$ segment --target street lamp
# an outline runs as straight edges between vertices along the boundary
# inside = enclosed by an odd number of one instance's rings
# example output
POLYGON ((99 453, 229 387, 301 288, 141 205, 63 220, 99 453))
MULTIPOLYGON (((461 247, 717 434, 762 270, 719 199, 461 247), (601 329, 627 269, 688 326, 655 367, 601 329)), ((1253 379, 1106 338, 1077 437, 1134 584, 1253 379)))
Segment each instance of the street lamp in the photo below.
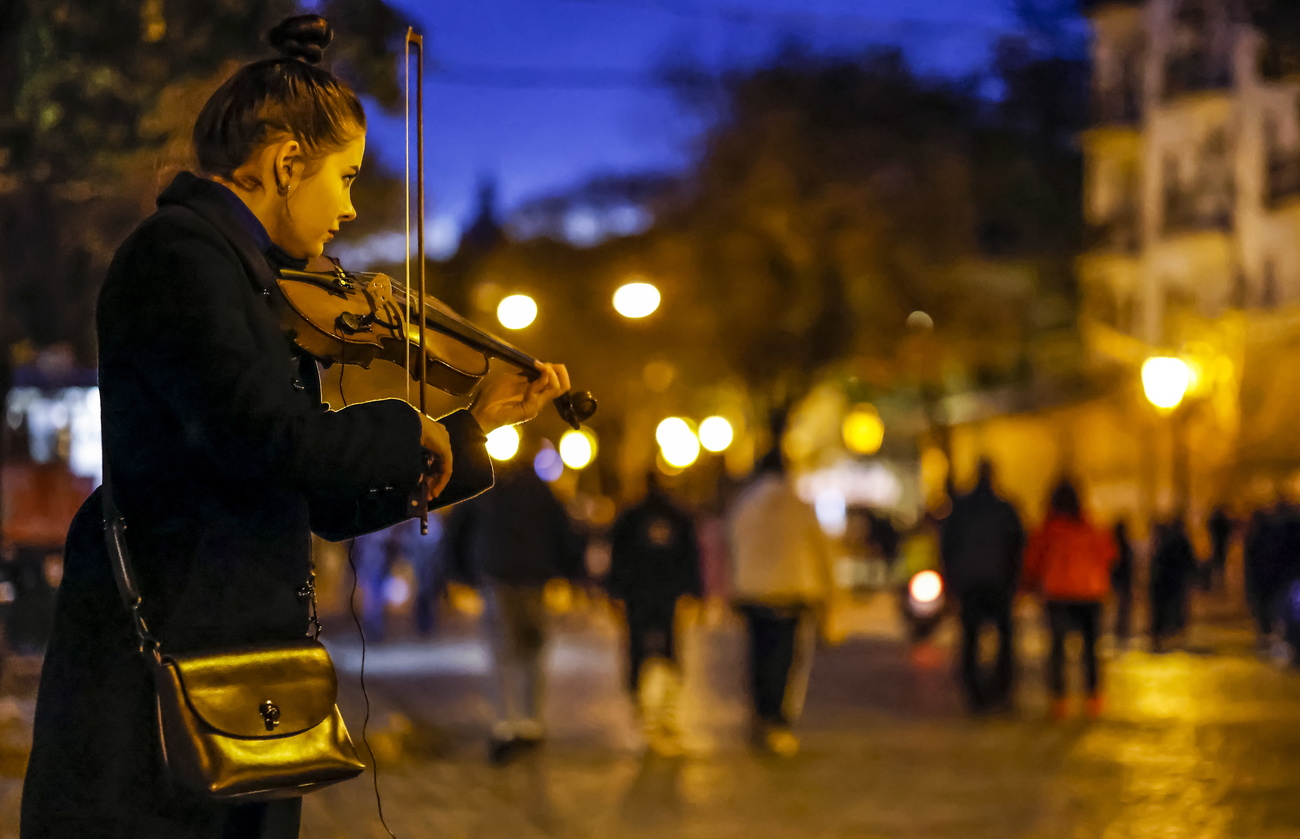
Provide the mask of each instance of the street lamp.
POLYGON ((1142 364, 1141 374, 1144 393, 1150 404, 1163 411, 1172 411, 1181 403, 1191 384, 1192 374, 1190 366, 1180 358, 1172 357, 1150 357, 1142 364))
POLYGON ((518 452, 521 440, 519 431, 514 426, 503 426, 494 430, 487 435, 486 446, 488 453, 495 461, 507 461, 513 458, 518 452))
POLYGON ((577 430, 570 429, 564 433, 559 442, 559 454, 565 466, 576 471, 583 469, 593 461, 596 453, 596 443, 594 435, 585 428, 577 430))
POLYGON ((1172 441, 1172 484, 1174 507, 1180 514, 1186 510, 1189 495, 1190 465, 1186 441, 1181 439, 1184 432, 1173 413, 1183 401, 1192 383, 1193 371, 1188 363, 1177 357, 1149 357, 1142 365, 1141 374, 1145 398, 1161 413, 1170 416, 1169 430, 1172 441))
POLYGON ((660 291, 653 285, 646 282, 634 282, 625 284, 617 289, 613 298, 613 304, 617 312, 625 317, 632 319, 644 318, 658 309, 661 299, 660 291))
POLYGON ((514 294, 503 299, 499 304, 497 310, 497 316, 500 323, 505 327, 512 330, 524 329, 534 321, 538 313, 537 303, 529 295, 519 294, 514 294))
POLYGON ((660 422, 656 429, 656 440, 659 444, 663 459, 670 465, 677 468, 685 468, 694 463, 699 456, 700 442, 695 432, 685 420, 679 417, 670 417, 660 422))
POLYGON ((701 422, 698 435, 700 443, 706 450, 716 453, 726 450, 734 440, 734 432, 730 422, 720 416, 710 416, 701 422))

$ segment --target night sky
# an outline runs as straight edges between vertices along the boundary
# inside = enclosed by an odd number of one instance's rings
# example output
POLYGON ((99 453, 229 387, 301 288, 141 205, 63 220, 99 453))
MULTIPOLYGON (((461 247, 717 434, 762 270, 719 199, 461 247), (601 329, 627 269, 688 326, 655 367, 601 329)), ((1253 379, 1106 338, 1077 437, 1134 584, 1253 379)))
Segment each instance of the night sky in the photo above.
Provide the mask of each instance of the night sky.
MULTIPOLYGON (((591 173, 677 168, 691 156, 691 139, 697 131, 656 78, 656 70, 675 56, 685 55, 714 68, 755 63, 792 35, 820 50, 851 52, 873 44, 899 44, 917 68, 935 73, 961 73, 986 66, 992 41, 1016 24, 1005 0, 545 0, 394 0, 423 24, 431 72, 426 83, 426 148, 430 214, 436 218, 431 246, 444 246, 473 208, 476 184, 482 175, 496 177, 502 209, 580 183, 591 173)), ((402 158, 401 121, 372 111, 371 152, 400 167, 402 158)))

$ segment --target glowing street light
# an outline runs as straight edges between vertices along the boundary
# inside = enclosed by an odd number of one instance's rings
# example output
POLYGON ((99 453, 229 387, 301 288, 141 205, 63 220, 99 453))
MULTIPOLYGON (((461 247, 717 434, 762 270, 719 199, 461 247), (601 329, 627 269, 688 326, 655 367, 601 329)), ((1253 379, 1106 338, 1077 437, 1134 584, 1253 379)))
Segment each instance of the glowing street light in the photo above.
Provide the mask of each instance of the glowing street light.
POLYGON ((656 429, 656 440, 659 444, 664 461, 673 467, 684 468, 694 463, 699 456, 700 442, 694 431, 684 419, 677 417, 670 417, 660 422, 656 429))
POLYGON ((1151 404, 1161 410, 1173 410, 1181 403, 1192 382, 1192 372, 1190 367, 1184 360, 1174 357, 1151 357, 1144 362, 1141 371, 1144 394, 1151 404))
POLYGON ((530 325, 535 319, 538 313, 537 303, 528 295, 516 294, 505 297, 499 304, 497 310, 498 321, 505 327, 514 330, 522 329, 530 325))
POLYGON ((504 426, 494 430, 487 435, 486 446, 488 453, 495 461, 508 461, 516 455, 519 449, 521 440, 519 431, 514 426, 504 426))
POLYGON ((731 424, 724 418, 720 416, 710 416, 701 422, 698 435, 700 443, 705 449, 711 452, 721 452, 728 448, 734 439, 734 433, 731 424))
POLYGON ((867 455, 875 454, 880 448, 883 441, 884 431, 883 422, 876 408, 867 402, 854 407, 846 416, 842 424, 842 437, 847 448, 856 454, 867 455))
POLYGON ((613 304, 617 312, 627 318, 636 319, 645 317, 657 310, 661 301, 660 291, 654 285, 644 282, 632 282, 624 285, 617 289, 613 298, 613 304))
POLYGON ((582 470, 593 461, 596 453, 596 441, 594 435, 585 429, 577 430, 570 430, 565 432, 562 436, 559 443, 559 451, 560 457, 565 465, 574 470, 582 470))

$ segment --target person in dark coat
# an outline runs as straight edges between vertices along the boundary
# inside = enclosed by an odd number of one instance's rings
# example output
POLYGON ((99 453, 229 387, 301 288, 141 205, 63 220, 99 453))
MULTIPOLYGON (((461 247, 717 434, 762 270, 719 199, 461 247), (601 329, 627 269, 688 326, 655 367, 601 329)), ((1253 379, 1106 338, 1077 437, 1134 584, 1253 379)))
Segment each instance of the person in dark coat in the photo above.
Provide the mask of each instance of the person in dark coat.
POLYGON ((584 575, 585 542, 549 485, 536 474, 532 459, 521 454, 498 468, 497 484, 492 492, 455 507, 446 518, 444 536, 447 559, 457 577, 471 581, 484 596, 486 626, 495 682, 494 700, 496 720, 489 740, 489 760, 502 765, 543 741, 545 730, 541 712, 544 689, 543 653, 547 636, 544 605, 544 588, 551 579, 581 579, 584 575))
POLYGON ((1170 638, 1185 630, 1188 619, 1188 600, 1192 583, 1197 573, 1197 559, 1182 517, 1177 517, 1172 521, 1157 528, 1154 549, 1152 553, 1149 587, 1151 650, 1158 652, 1164 650, 1170 638))
POLYGON ((941 526, 940 558, 947 589, 958 600, 962 632, 960 675, 968 707, 974 712, 1008 709, 1012 705, 1015 673, 1013 602, 1020 578, 1026 534, 1016 508, 996 493, 993 486, 993 465, 987 460, 979 464, 977 484, 970 492, 954 499, 952 510, 941 526), (998 637, 996 657, 991 670, 979 661, 979 639, 984 626, 993 626, 998 637))
POLYGON ((1115 562, 1111 570, 1111 582, 1115 598, 1114 635, 1117 643, 1126 644, 1131 634, 1132 618, 1133 550, 1125 521, 1115 522, 1112 534, 1117 553, 1115 562))
POLYGON ((678 599, 701 596, 700 552, 693 517, 672 500, 659 483, 655 473, 648 473, 646 497, 623 511, 614 522, 610 535, 610 567, 607 583, 610 596, 624 605, 628 633, 627 678, 629 690, 639 710, 651 749, 673 751, 679 733, 675 710, 680 678, 677 662, 674 624, 678 599), (641 692, 643 672, 656 664, 668 665, 657 680, 659 688, 641 692))
POLYGON ((1286 517, 1286 505, 1279 501, 1274 507, 1255 510, 1244 538, 1243 555, 1244 586, 1248 608, 1256 623, 1258 646, 1262 652, 1271 644, 1276 618, 1274 603, 1282 574, 1283 524, 1286 517))
POLYGON ((1211 555, 1206 569, 1205 588, 1221 588, 1224 583, 1228 551, 1234 528, 1234 522, 1224 506, 1220 503, 1213 510, 1207 522, 1207 528, 1211 546, 1211 555))
MULTIPOLYGON (((302 638, 308 631, 311 532, 339 541, 418 514, 424 485, 439 506, 480 493, 493 482, 483 432, 502 423, 523 421, 560 390, 562 373, 548 367, 535 387, 508 380, 487 386, 473 408, 433 421, 399 400, 381 400, 331 412, 321 403, 316 365, 297 351, 278 324, 277 267, 302 267, 354 213, 348 192, 361 162, 366 121, 357 97, 329 73, 314 66, 331 34, 322 18, 307 16, 287 20, 271 34, 285 56, 242 68, 208 100, 194 131, 202 177, 182 172, 158 198, 158 209, 119 248, 102 288, 97 316, 105 462, 142 593, 143 613, 164 651, 176 653, 302 638)), ((162 768, 152 683, 109 566, 99 491, 80 508, 67 535, 64 574, 38 695, 31 753, 24 783, 20 832, 22 839, 285 839, 298 836, 300 799, 248 804, 217 803, 171 788, 162 768)))

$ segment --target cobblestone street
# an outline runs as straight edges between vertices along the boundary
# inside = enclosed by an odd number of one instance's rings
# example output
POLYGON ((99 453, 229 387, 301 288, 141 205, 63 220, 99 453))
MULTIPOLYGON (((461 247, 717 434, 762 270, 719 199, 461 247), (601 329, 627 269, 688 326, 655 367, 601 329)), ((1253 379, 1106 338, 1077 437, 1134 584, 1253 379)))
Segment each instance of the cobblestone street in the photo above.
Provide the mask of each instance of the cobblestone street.
MULTIPOLYGON (((1300 675, 1256 658, 1245 623, 1226 619, 1194 627, 1181 650, 1157 656, 1135 649, 1109 657, 1107 708, 1101 720, 1049 723, 1039 672, 1042 640, 1029 611, 1019 640, 1025 669, 1019 711, 1009 718, 971 719, 962 712, 951 676, 947 636, 917 649, 903 643, 888 604, 882 596, 860 609, 849 641, 817 654, 801 729, 804 751, 789 761, 757 756, 746 747, 739 631, 726 620, 693 629, 685 639, 687 757, 644 757, 620 680, 619 636, 608 617, 559 618, 549 660, 548 745, 503 769, 486 763, 486 657, 472 622, 451 626, 433 641, 397 640, 369 646, 365 672, 373 706, 368 738, 380 758, 380 784, 387 820, 399 838, 614 837, 937 839, 1112 837, 1277 839, 1300 836, 1300 797, 1294 793, 1300 762, 1300 675)), ((383 837, 369 776, 307 798, 302 836, 317 839, 383 837)), ((36 664, 20 661, 5 680, 11 693, 0 764, 0 837, 16 837, 17 806, 36 664)), ((335 657, 344 683, 344 711, 359 742, 363 713, 356 677, 360 651, 342 618, 331 623, 335 657)))

